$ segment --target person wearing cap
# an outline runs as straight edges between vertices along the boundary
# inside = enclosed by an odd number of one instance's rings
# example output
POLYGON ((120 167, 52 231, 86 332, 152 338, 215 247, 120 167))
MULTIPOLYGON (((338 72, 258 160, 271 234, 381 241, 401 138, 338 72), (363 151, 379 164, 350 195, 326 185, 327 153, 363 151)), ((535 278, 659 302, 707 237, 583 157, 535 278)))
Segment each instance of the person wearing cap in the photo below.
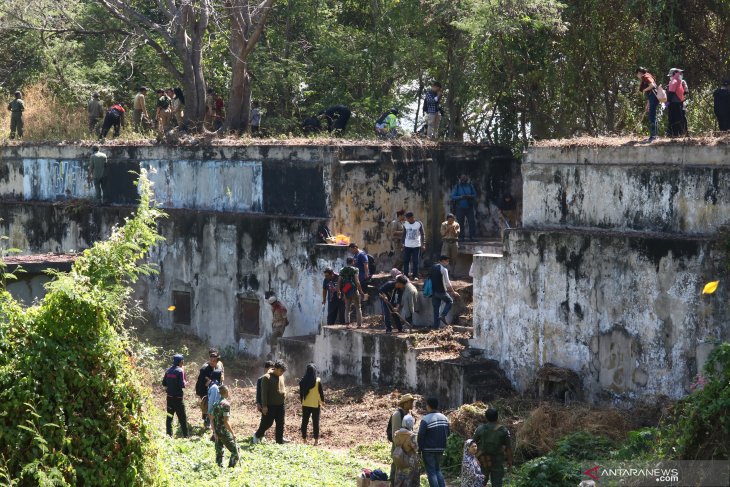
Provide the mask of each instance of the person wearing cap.
POLYGON ((657 85, 654 77, 646 68, 638 67, 635 72, 636 76, 640 81, 639 89, 643 96, 645 96, 647 100, 646 107, 646 112, 648 116, 650 128, 650 136, 647 140, 647 142, 651 142, 656 139, 658 130, 657 123, 657 109, 659 105, 659 101, 656 94, 657 85))
POLYGON ((670 137, 677 137, 685 134, 685 129, 683 119, 683 106, 685 99, 685 86, 682 81, 683 74, 683 70, 676 68, 672 68, 667 76, 670 78, 669 84, 667 89, 668 105, 668 125, 667 132, 670 137))
POLYGON ((25 109, 25 105, 22 99, 22 94, 19 90, 14 93, 15 99, 8 104, 8 109, 11 113, 10 122, 10 139, 14 139, 17 133, 17 138, 23 138, 24 130, 23 113, 25 109))
POLYGON ((275 423, 275 435, 276 443, 281 444, 285 443, 284 437, 285 415, 285 408, 284 408, 286 392, 285 382, 283 376, 287 368, 285 363, 279 360, 275 362, 272 372, 267 372, 262 378, 261 387, 262 415, 258 430, 253 434, 252 443, 259 443, 264 436, 267 430, 275 423))
POLYGON ((390 222, 386 228, 386 235, 390 243, 390 250, 389 255, 394 258, 393 266, 397 268, 401 268, 403 264, 402 256, 403 248, 404 224, 405 220, 405 209, 401 209, 396 212, 395 219, 390 222))
MULTIPOLYGON (((415 400, 414 396, 410 394, 404 394, 398 399, 397 408, 393 413, 390 418, 388 436, 388 440, 392 442, 396 434, 403 426, 403 419, 410 413, 413 408, 415 400)), ((394 485, 395 474, 397 469, 394 461, 391 465, 390 477, 389 475, 391 485, 394 485)), ((396 447, 395 443, 392 443, 391 448, 391 456, 396 447)))
POLYGON ((145 103, 146 95, 148 90, 146 86, 141 86, 134 98, 133 105, 133 124, 135 132, 140 132, 144 125, 149 123, 149 118, 145 103))
POLYGON ((221 373, 220 381, 224 381, 224 368, 218 350, 212 347, 209 351, 209 359, 199 370, 199 374, 196 383, 195 392, 199 399, 199 403, 205 428, 209 429, 210 425, 208 415, 208 385, 207 380, 211 378, 214 371, 218 369, 221 373))
POLYGON ((164 90, 160 88, 155 91, 158 97, 156 108, 157 131, 162 135, 168 130, 172 113, 172 100, 169 98, 164 90))
POLYGON ((183 355, 179 354, 174 354, 172 366, 166 371, 163 377, 162 384, 166 389, 167 395, 166 414, 166 432, 168 436, 173 436, 172 424, 174 415, 177 415, 182 432, 183 438, 188 436, 187 418, 183 398, 183 391, 187 383, 183 366, 184 362, 183 355))
POLYGON ((90 157, 88 167, 88 180, 93 183, 95 190, 95 195, 98 202, 103 202, 103 190, 106 182, 105 169, 107 158, 106 154, 100 151, 99 146, 94 146, 92 149, 92 154, 90 157))
POLYGON ((455 262, 458 255, 458 241, 461 230, 460 224, 456 222, 455 215, 451 213, 448 213, 446 221, 442 222, 440 231, 442 242, 441 254, 449 256, 450 261, 455 262))
POLYGON ((413 212, 410 211, 405 214, 406 220, 404 224, 403 247, 403 271, 404 275, 408 276, 409 270, 413 270, 411 280, 418 281, 418 276, 420 253, 426 249, 425 242, 425 233, 423 224, 415 219, 413 212))
POLYGON ((110 107, 105 116, 99 136, 102 141, 108 134, 109 131, 113 126, 114 130, 114 137, 118 137, 120 135, 121 127, 124 123, 124 116, 126 111, 120 102, 117 102, 110 107))
POLYGON ((211 420, 213 424, 215 446, 216 464, 221 468, 223 464, 223 449, 224 445, 230 452, 230 456, 228 466, 230 468, 235 467, 239 459, 238 448, 236 442, 236 437, 229 422, 231 407, 229 389, 225 386, 220 386, 221 401, 214 406, 211 420))
POLYGON ((92 97, 87 106, 88 120, 88 129, 90 134, 94 134, 98 136, 99 132, 97 127, 104 114, 104 110, 99 98, 99 93, 95 92, 92 95, 92 97))
POLYGON ((270 351, 269 358, 275 357, 276 355, 278 344, 278 339, 282 337, 288 324, 287 309, 276 297, 272 295, 267 299, 267 303, 271 306, 272 316, 272 332, 269 339, 270 351))
POLYGON ((726 79, 722 81, 722 86, 717 89, 713 92, 713 107, 720 131, 726 131, 730 130, 730 79, 726 79))

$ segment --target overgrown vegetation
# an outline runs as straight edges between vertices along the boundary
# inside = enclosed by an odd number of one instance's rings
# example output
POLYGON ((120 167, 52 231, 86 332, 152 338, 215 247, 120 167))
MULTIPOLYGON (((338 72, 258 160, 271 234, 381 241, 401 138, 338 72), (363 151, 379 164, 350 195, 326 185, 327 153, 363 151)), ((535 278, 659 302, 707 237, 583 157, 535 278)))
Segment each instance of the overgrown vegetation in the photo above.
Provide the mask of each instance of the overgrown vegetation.
POLYGON ((47 286, 47 294, 38 304, 24 309, 4 289, 0 289, 0 460, 0 478, 6 486, 70 485, 156 485, 161 479, 148 414, 149 393, 128 353, 126 341, 120 332, 122 324, 136 312, 129 285, 141 275, 149 274, 153 269, 141 262, 150 248, 160 240, 155 223, 163 214, 150 205, 150 183, 143 174, 140 180, 140 202, 136 215, 114 230, 109 240, 99 242, 77 259, 69 273, 58 273, 47 286))

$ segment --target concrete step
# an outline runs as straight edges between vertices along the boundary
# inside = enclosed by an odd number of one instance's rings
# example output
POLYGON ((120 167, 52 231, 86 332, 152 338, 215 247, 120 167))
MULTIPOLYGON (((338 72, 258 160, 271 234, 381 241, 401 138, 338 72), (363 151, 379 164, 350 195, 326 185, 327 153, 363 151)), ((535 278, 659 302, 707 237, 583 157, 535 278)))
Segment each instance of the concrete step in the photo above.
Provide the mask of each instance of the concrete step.
POLYGON ((457 332, 464 333, 469 332, 473 332, 473 326, 469 325, 457 325, 453 324, 455 325, 451 325, 453 330, 457 332))

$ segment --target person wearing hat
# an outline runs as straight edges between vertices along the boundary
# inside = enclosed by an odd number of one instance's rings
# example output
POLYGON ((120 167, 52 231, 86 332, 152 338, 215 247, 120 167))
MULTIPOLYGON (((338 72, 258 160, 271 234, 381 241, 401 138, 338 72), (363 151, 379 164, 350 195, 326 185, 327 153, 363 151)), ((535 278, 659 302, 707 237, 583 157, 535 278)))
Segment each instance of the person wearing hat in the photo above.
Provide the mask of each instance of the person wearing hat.
POLYGON ((722 86, 717 89, 713 92, 713 105, 714 111, 719 127, 719 131, 726 131, 730 130, 730 79, 726 79, 722 81, 722 86))
POLYGON ((286 307, 273 295, 267 299, 267 303, 271 306, 272 316, 272 332, 269 341, 270 349, 269 358, 275 358, 278 344, 278 339, 282 337, 288 324, 287 311, 286 307))
MULTIPOLYGON (((391 448, 391 456, 396 447, 395 443, 393 441, 395 435, 403 426, 403 419, 410 413, 413 408, 415 400, 414 396, 410 394, 403 394, 398 401, 396 411, 391 416, 389 424, 388 436, 388 440, 392 443, 391 448)), ((396 467, 395 462, 392 461, 390 475, 391 485, 394 485, 394 480, 396 476, 396 467)))
POLYGON ((448 213, 446 221, 442 222, 440 231, 442 242, 441 254, 449 256, 450 261, 455 263, 458 255, 458 241, 461 230, 460 224, 456 222, 455 215, 451 213, 448 213))
POLYGON ((186 386, 185 372, 183 367, 184 361, 182 354, 174 354, 172 366, 166 371, 163 377, 162 384, 166 389, 167 395, 166 411, 167 415, 166 420, 166 432, 168 436, 173 436, 172 424, 174 415, 177 415, 183 437, 188 437, 187 419, 183 397, 183 390, 186 386))
POLYGON ((405 215, 406 211, 401 209, 396 212, 395 219, 389 223, 386 229, 386 235, 390 242, 390 249, 389 256, 394 257, 393 267, 401 268, 403 264, 402 255, 403 249, 404 223, 406 220, 405 215))
POLYGON ((15 99, 8 104, 8 109, 11 113, 10 124, 10 139, 14 139, 17 133, 18 138, 22 138, 24 133, 23 113, 25 108, 24 102, 22 99, 22 93, 19 91, 15 91, 15 99))
POLYGON ((156 113, 157 129, 160 135, 164 135, 165 131, 169 128, 170 120, 172 116, 172 101, 163 89, 159 87, 156 91, 158 98, 156 106, 156 113))
POLYGON ((285 415, 285 403, 286 389, 283 375, 287 369, 286 364, 279 360, 275 362, 272 372, 268 372, 262 377, 261 390, 262 414, 258 430, 254 434, 252 440, 254 444, 259 443, 264 436, 267 430, 276 422, 275 435, 276 443, 281 444, 285 443, 284 437, 285 415))
POLYGON ((95 92, 92 95, 92 97, 87 106, 88 120, 88 129, 90 134, 94 134, 98 136, 99 132, 97 127, 104 114, 104 110, 99 98, 99 93, 95 92))
POLYGON ((686 131, 683 120, 683 106, 685 99, 685 95, 686 91, 683 82, 683 70, 676 68, 672 68, 667 76, 670 78, 669 84, 667 89, 668 105, 668 127, 667 132, 670 137, 676 137, 684 135, 686 131))
POLYGON ((142 125, 149 123, 149 118, 145 102, 145 98, 148 90, 146 86, 141 86, 134 98, 133 105, 133 124, 135 132, 141 132, 141 128, 147 128, 142 125))
POLYGON ((209 351, 209 359, 199 370, 199 374, 196 383, 195 392, 199 399, 199 403, 205 428, 209 430, 210 426, 208 415, 208 385, 207 380, 211 378, 214 371, 218 369, 221 373, 221 383, 223 380, 224 368, 218 350, 212 347, 209 351))

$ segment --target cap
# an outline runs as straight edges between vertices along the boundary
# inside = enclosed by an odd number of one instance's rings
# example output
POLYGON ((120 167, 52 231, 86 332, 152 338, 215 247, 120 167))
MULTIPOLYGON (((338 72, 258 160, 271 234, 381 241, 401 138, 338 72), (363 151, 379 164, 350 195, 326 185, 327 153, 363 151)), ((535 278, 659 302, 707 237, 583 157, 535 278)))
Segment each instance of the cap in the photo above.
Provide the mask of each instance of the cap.
POLYGON ((184 358, 182 354, 175 354, 173 357, 173 365, 176 366, 178 365, 182 362, 184 358))
POLYGON ((405 394, 401 396, 398 402, 398 406, 399 406, 407 402, 415 401, 415 397, 410 394, 405 394))
POLYGON ((267 303, 272 304, 276 302, 277 300, 276 296, 271 295, 267 300, 267 303))

